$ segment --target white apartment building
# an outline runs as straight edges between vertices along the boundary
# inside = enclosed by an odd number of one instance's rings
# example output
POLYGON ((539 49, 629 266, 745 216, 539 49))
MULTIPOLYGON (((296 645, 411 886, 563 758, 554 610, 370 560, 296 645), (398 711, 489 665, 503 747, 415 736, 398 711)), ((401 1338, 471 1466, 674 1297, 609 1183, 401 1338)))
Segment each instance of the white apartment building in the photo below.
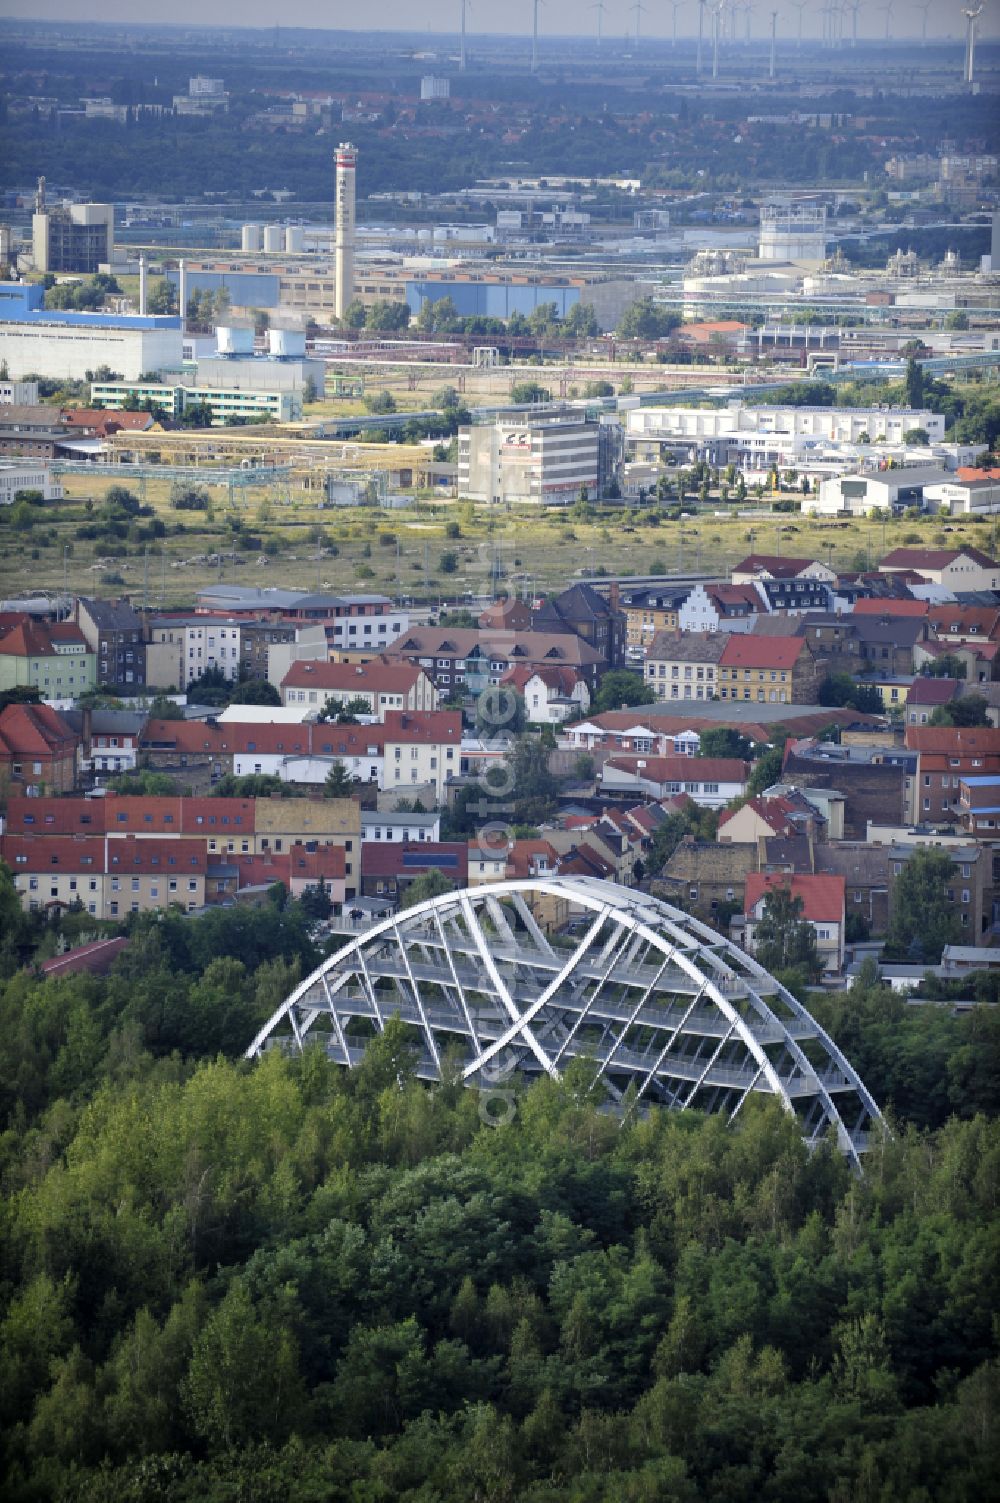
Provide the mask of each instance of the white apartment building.
POLYGON ((239 621, 219 620, 204 616, 194 616, 186 618, 160 618, 152 621, 150 641, 147 646, 147 683, 161 689, 173 684, 179 692, 186 692, 189 684, 200 677, 208 668, 219 669, 227 680, 234 681, 240 676, 241 629, 239 621))
POLYGON ((507 419, 460 428, 458 451, 458 495, 472 500, 491 503, 528 502, 553 505, 573 503, 583 487, 594 497, 599 485, 599 425, 582 418, 558 416, 538 417, 517 413, 507 419))

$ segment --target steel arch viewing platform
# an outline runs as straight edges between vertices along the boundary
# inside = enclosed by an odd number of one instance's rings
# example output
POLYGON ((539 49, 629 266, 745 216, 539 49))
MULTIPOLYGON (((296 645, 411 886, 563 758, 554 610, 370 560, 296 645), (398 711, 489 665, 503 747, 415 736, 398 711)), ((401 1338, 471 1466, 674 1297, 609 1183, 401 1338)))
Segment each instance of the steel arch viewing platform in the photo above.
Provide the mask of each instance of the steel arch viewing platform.
POLYGON ((491 1090, 512 1074, 558 1077, 569 1060, 582 1056, 594 1063, 594 1086, 609 1105, 626 1113, 647 1105, 724 1113, 731 1121, 751 1094, 775 1096, 797 1120, 806 1143, 815 1145, 834 1132, 839 1148, 856 1164, 882 1114, 849 1063, 804 1007, 751 957, 707 925, 649 895, 591 878, 555 878, 505 882, 444 894, 378 922, 344 944, 290 994, 252 1041, 246 1057, 257 1057, 268 1048, 321 1045, 333 1061, 354 1069, 369 1043, 395 1017, 412 1031, 418 1077, 432 1082, 454 1068, 467 1084, 491 1090), (545 932, 543 922, 572 916, 575 932, 545 932))

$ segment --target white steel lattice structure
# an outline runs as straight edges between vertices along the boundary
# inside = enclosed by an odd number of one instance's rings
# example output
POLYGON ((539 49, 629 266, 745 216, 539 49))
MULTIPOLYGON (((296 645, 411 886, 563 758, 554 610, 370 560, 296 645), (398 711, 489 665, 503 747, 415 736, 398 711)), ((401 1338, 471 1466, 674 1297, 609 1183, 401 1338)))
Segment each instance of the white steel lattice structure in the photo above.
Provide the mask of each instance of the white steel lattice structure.
POLYGON ((862 1082, 807 1010, 756 961, 711 928, 656 898, 595 879, 553 877, 500 883, 439 896, 371 926, 330 957, 286 999, 246 1050, 250 1059, 272 1046, 298 1048, 319 1042, 337 1063, 356 1067, 370 1039, 395 1015, 412 1029, 421 1079, 441 1079, 443 1055, 454 1061, 468 1085, 495 1085, 498 1074, 557 1075, 575 1055, 593 1060, 608 1103, 626 1113, 645 1103, 722 1112, 734 1118, 751 1092, 775 1096, 797 1118, 806 1142, 816 1144, 833 1129, 840 1149, 857 1165, 881 1113, 862 1082), (571 918, 572 932, 544 933, 534 910, 571 918))

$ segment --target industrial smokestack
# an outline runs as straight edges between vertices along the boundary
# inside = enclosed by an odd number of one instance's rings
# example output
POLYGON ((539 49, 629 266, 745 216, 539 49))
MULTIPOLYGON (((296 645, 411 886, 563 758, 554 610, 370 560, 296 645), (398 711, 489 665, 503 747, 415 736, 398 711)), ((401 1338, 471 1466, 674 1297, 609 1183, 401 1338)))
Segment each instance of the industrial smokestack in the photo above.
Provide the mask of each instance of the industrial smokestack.
POLYGON ((336 153, 335 300, 335 313, 338 318, 343 318, 354 293, 355 191, 357 152, 352 143, 340 143, 336 153))
POLYGON ((147 276, 146 261, 144 256, 140 256, 139 265, 139 312, 140 316, 146 316, 147 312, 147 276))

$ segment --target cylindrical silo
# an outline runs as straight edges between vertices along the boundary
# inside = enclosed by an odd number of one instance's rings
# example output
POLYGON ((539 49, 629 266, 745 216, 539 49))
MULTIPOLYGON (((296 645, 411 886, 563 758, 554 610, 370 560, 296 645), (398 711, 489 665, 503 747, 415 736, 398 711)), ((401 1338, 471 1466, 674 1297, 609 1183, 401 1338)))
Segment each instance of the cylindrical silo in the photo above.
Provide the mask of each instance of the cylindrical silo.
POLYGON ((290 225, 285 228, 284 247, 286 254, 299 255, 304 252, 304 226, 298 225, 290 225))
POLYGON ((241 248, 243 253, 260 253, 262 243, 260 223, 247 223, 242 226, 241 237, 241 248))
POLYGON ((281 225, 266 225, 263 232, 263 248, 266 253, 282 253, 284 246, 284 232, 281 225))

